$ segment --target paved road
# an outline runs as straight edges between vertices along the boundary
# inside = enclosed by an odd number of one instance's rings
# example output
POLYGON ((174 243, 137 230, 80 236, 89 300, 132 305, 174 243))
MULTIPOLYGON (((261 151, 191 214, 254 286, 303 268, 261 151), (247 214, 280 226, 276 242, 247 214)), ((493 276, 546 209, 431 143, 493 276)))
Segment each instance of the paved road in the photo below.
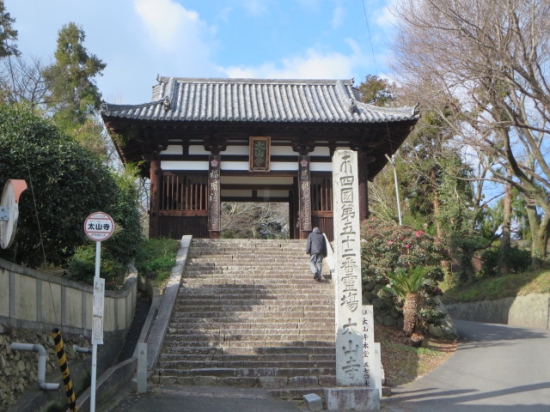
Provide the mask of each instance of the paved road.
MULTIPOLYGON (((461 336, 461 342, 456 352, 439 368, 413 383, 392 389, 393 397, 382 400, 382 411, 390 412, 550 412, 550 334, 547 330, 521 328, 490 324, 456 321, 455 325, 461 336)), ((146 394, 121 393, 118 400, 113 400, 110 411, 148 412, 152 411, 173 412, 298 412, 306 410, 303 405, 298 406, 291 402, 271 399, 263 389, 201 387, 177 387, 161 386, 146 394)))
POLYGON ((149 412, 153 411, 164 412, 303 412, 304 409, 289 401, 276 400, 270 397, 265 390, 259 389, 220 387, 184 387, 156 386, 153 391, 140 395, 134 393, 122 395, 122 399, 115 400, 108 411, 124 412, 128 411, 135 412, 149 412))
POLYGON ((499 325, 460 321, 454 321, 462 339, 457 351, 441 366, 429 374, 410 384, 392 389, 393 397, 383 401, 383 411, 403 412, 432 411, 461 412, 550 412, 550 334, 548 330, 512 327, 499 325))

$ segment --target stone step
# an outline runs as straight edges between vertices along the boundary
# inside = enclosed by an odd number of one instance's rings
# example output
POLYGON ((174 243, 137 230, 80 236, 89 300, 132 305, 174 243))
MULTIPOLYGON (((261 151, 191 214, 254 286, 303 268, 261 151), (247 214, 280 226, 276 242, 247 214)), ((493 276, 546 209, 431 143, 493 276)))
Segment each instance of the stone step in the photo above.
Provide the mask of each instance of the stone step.
POLYGON ((268 308, 274 307, 305 306, 317 306, 334 308, 334 300, 328 297, 320 296, 314 296, 305 297, 302 295, 291 298, 283 298, 275 295, 270 298, 260 297, 252 299, 249 297, 238 299, 238 296, 232 299, 218 297, 208 298, 193 296, 177 302, 177 308, 184 310, 188 307, 209 306, 213 309, 219 307, 228 307, 251 306, 249 305, 257 306, 261 305, 268 308))
POLYGON ((237 277, 253 277, 261 279, 265 277, 269 278, 272 277, 281 278, 279 277, 308 278, 309 276, 309 267, 288 267, 283 270, 278 266, 268 265, 254 265, 254 267, 234 265, 200 266, 188 266, 183 275, 184 278, 189 278, 208 275, 217 275, 226 277, 230 275, 237 277))
POLYGON ((226 262, 215 265, 186 265, 185 277, 189 275, 196 275, 197 273, 212 274, 232 274, 238 276, 242 276, 249 277, 253 275, 261 275, 265 274, 281 276, 305 276, 309 274, 309 266, 305 266, 301 267, 296 265, 291 267, 286 267, 282 268, 272 262, 265 265, 258 265, 250 266, 239 264, 232 265, 226 262))
POLYGON ((233 287, 233 285, 242 286, 250 288, 254 287, 265 290, 275 288, 277 292, 281 292, 281 289, 288 289, 288 291, 294 291, 299 288, 305 292, 315 290, 323 289, 332 290, 332 286, 331 282, 326 280, 320 281, 315 281, 312 275, 303 276, 284 275, 286 276, 258 274, 257 276, 249 275, 225 274, 199 274, 196 276, 187 276, 182 279, 182 286, 199 286, 204 285, 208 287, 212 287, 216 285, 224 287, 233 287))
MULTIPOLYGON (((265 292, 261 292, 257 290, 247 290, 239 291, 227 290, 227 288, 217 288, 217 291, 210 288, 205 289, 201 288, 190 288, 185 295, 185 301, 194 300, 212 299, 213 300, 239 300, 252 299, 275 300, 282 302, 296 299, 296 293, 282 291, 275 293, 265 292)), ((312 289, 306 289, 306 292, 299 295, 299 298, 303 300, 311 300, 333 298, 333 293, 318 293, 320 292, 310 293, 312 289)))
POLYGON ((309 376, 328 375, 335 375, 335 366, 324 368, 309 367, 305 368, 268 367, 264 368, 243 368, 239 367, 233 368, 216 368, 178 369, 162 368, 162 374, 164 375, 181 377, 192 376, 227 377, 258 377, 262 376, 279 377, 309 376))
POLYGON ((331 342, 334 338, 334 334, 330 333, 311 333, 304 331, 303 333, 299 332, 280 332, 276 334, 270 333, 259 333, 235 334, 229 333, 213 335, 215 334, 182 334, 175 332, 170 332, 170 335, 165 338, 166 342, 171 344, 177 342, 183 345, 196 346, 200 346, 205 345, 210 346, 223 345, 232 345, 236 342, 245 342, 251 345, 262 345, 265 341, 272 345, 289 342, 310 341, 320 341, 331 342))
POLYGON ((242 305, 228 304, 223 304, 207 306, 201 305, 187 305, 178 303, 175 308, 178 310, 185 310, 185 313, 200 312, 202 313, 205 309, 217 311, 221 311, 233 313, 249 312, 253 311, 256 313, 277 313, 282 314, 290 312, 298 313, 307 316, 310 314, 319 312, 328 314, 332 308, 333 311, 334 307, 328 304, 324 305, 311 304, 302 306, 284 306, 276 305, 262 306, 244 303, 242 305), (245 308, 250 308, 247 312, 245 308))
POLYGON ((268 389, 268 393, 274 397, 287 400, 302 400, 304 395, 310 393, 314 393, 324 398, 323 387, 336 387, 336 378, 332 375, 320 375, 316 377, 307 376, 303 377, 298 376, 289 378, 285 377, 215 377, 200 376, 196 377, 182 377, 162 375, 157 374, 151 377, 152 382, 158 384, 178 384, 186 386, 219 386, 276 388, 274 389, 268 389))
POLYGON ((184 361, 201 362, 219 361, 240 362, 253 360, 258 362, 265 361, 270 362, 274 361, 287 362, 302 362, 306 361, 321 362, 336 362, 336 356, 334 350, 328 354, 299 354, 301 353, 293 354, 286 353, 282 354, 256 354, 252 357, 247 355, 211 354, 200 355, 196 354, 191 354, 163 353, 160 355, 159 362, 184 361))
POLYGON ((304 387, 321 388, 325 382, 335 382, 334 303, 334 287, 330 280, 315 282, 309 268, 309 260, 305 252, 305 240, 285 240, 253 241, 230 239, 193 239, 176 303, 157 370, 152 379, 162 383, 239 385, 267 387, 279 390, 304 387))
POLYGON ((274 283, 268 286, 248 283, 224 283, 219 280, 214 280, 203 283, 190 282, 187 280, 183 280, 179 288, 181 297, 177 300, 181 301, 186 299, 185 294, 193 295, 211 292, 217 293, 240 294, 242 293, 250 295, 254 293, 261 294, 260 296, 279 296, 285 294, 289 294, 293 297, 305 295, 309 295, 313 292, 316 296, 334 296, 334 291, 331 285, 326 285, 322 283, 313 284, 313 280, 300 284, 294 284, 274 283))
MULTIPOLYGON (((242 312, 222 313, 215 311, 213 312, 177 312, 173 314, 172 319, 173 323, 197 322, 197 324, 211 324, 215 322, 222 324, 245 324, 264 325, 266 328, 266 322, 277 321, 283 323, 286 321, 302 322, 306 322, 304 314, 305 313, 300 311, 282 312, 256 312, 246 311, 242 312)), ((313 312, 307 315, 311 320, 328 318, 330 314, 327 309, 326 311, 313 312)))
POLYGON ((211 340, 185 340, 186 335, 178 335, 170 334, 165 337, 165 346, 177 346, 183 348, 187 347, 198 348, 208 347, 211 348, 243 348, 252 347, 259 348, 280 347, 291 342, 293 346, 313 344, 318 345, 322 344, 329 345, 333 344, 333 338, 327 337, 325 341, 321 340, 324 337, 312 336, 286 336, 284 340, 282 339, 277 340, 273 339, 263 339, 260 337, 251 336, 243 340, 238 339, 218 341, 211 340))
POLYGON ((192 260, 186 263, 186 271, 192 271, 197 269, 206 270, 210 270, 220 268, 226 269, 231 268, 239 269, 258 270, 269 269, 285 271, 291 269, 295 272, 309 268, 309 259, 307 263, 302 259, 300 260, 284 259, 285 267, 280 267, 281 263, 280 259, 274 259, 259 261, 251 259, 249 260, 230 260, 226 259, 198 261, 192 260))
POLYGON ((267 260, 276 260, 281 261, 282 259, 293 258, 305 261, 307 261, 309 256, 304 251, 286 250, 278 248, 279 249, 267 249, 260 253, 256 250, 242 250, 230 251, 226 250, 222 251, 216 250, 206 249, 199 253, 192 251, 188 258, 195 260, 206 260, 217 259, 224 260, 228 259, 232 260, 249 259, 258 261, 267 260))
POLYGON ((289 334, 293 333, 308 334, 316 334, 320 336, 332 335, 334 338, 333 325, 328 323, 324 325, 302 323, 301 325, 296 325, 291 323, 287 324, 267 325, 263 324, 264 329, 259 329, 263 326, 258 324, 243 325, 239 323, 232 327, 224 325, 220 327, 206 325, 202 327, 197 327, 190 323, 184 324, 171 323, 168 331, 170 334, 183 335, 212 336, 213 339, 218 339, 217 336, 247 336, 253 333, 259 336, 278 334, 289 334))
POLYGON ((258 360, 254 359, 240 360, 229 360, 222 359, 218 360, 166 360, 161 362, 159 368, 166 370, 179 369, 177 370, 210 368, 240 368, 247 369, 280 368, 299 369, 320 368, 334 370, 335 366, 335 360, 317 360, 313 361, 309 359, 301 361, 276 359, 270 360, 258 360))
POLYGON ((186 331, 195 331, 195 333, 231 333, 236 331, 265 330, 292 330, 301 329, 325 331, 334 331, 334 319, 317 318, 307 320, 302 317, 298 317, 294 319, 279 319, 275 318, 266 323, 266 318, 249 319, 231 322, 227 322, 223 319, 212 317, 208 318, 199 316, 195 317, 181 317, 174 319, 169 323, 170 332, 188 333, 186 331))
POLYGON ((177 346, 165 345, 162 352, 166 354, 197 355, 206 355, 233 356, 237 355, 248 356, 267 356, 288 354, 293 355, 299 354, 306 355, 331 355, 335 353, 334 342, 315 342, 315 346, 310 342, 307 343, 311 346, 303 345, 299 345, 305 342, 293 342, 293 346, 265 347, 245 346, 223 347, 191 346, 177 346))
POLYGON ((259 387, 260 378, 255 377, 221 378, 220 377, 202 376, 183 377, 164 375, 159 369, 158 373, 151 376, 151 383, 165 385, 173 385, 177 384, 185 386, 218 386, 241 387, 259 387))

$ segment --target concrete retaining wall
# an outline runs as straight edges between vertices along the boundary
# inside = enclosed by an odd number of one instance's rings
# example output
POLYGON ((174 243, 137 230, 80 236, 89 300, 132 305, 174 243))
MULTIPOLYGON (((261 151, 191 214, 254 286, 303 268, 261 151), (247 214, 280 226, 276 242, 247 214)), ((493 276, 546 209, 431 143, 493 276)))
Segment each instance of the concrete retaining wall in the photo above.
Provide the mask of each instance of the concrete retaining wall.
MULTIPOLYGON (((49 330, 55 327, 62 328, 65 333, 81 334, 87 337, 91 336, 92 321, 93 287, 53 276, 0 259, 0 324, 9 325, 22 328, 49 330)), ((137 273, 131 273, 121 291, 105 291, 104 310, 104 334, 116 333, 127 330, 131 324, 135 312, 137 291, 137 273)))
POLYGON ((453 319, 502 324, 514 326, 550 329, 550 294, 530 294, 530 295, 499 299, 456 304, 446 304, 446 308, 453 319))

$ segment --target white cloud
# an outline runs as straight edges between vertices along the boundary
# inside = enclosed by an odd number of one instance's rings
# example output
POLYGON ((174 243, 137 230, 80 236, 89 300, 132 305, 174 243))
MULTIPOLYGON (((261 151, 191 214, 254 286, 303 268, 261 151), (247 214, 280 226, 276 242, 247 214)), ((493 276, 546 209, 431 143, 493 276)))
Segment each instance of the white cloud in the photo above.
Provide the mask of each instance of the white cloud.
POLYGON ((377 16, 376 21, 377 25, 383 27, 393 27, 396 23, 397 20, 395 15, 393 14, 388 6, 386 6, 380 10, 376 13, 374 14, 377 16))
POLYGON ((345 15, 345 10, 342 6, 338 5, 337 5, 334 10, 331 24, 333 28, 337 28, 341 26, 343 22, 345 15))
POLYGON ((359 68, 364 68, 367 64, 366 60, 357 44, 354 41, 347 39, 348 44, 352 49, 352 54, 348 55, 337 52, 322 53, 312 48, 308 49, 303 55, 295 56, 283 59, 279 65, 272 63, 266 63, 256 67, 234 66, 221 69, 230 77, 235 78, 271 78, 302 79, 306 78, 313 79, 348 79, 353 77, 355 70, 359 68))
POLYGON ((268 5, 266 0, 242 0, 242 4, 245 9, 251 14, 255 16, 259 16, 262 15, 268 11, 268 5))
POLYGON ((303 7, 307 9, 315 8, 316 10, 320 5, 320 0, 297 0, 302 6, 303 7))
POLYGON ((156 47, 165 51, 175 51, 182 48, 186 44, 192 44, 203 43, 203 37, 207 36, 215 30, 209 29, 205 23, 201 21, 198 14, 194 11, 188 11, 182 6, 170 0, 134 0, 135 10, 141 18, 150 37, 156 47))

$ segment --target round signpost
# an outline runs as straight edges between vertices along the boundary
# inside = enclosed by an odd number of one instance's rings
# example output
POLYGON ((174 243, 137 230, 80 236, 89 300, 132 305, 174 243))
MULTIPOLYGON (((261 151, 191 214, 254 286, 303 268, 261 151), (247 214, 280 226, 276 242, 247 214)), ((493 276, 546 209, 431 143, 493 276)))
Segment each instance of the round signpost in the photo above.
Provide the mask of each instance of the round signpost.
POLYGON ((96 241, 103 241, 109 238, 113 234, 115 227, 113 219, 107 214, 102 212, 96 212, 89 215, 86 219, 84 225, 84 229, 86 234, 91 240, 96 241))
POLYGON ((101 242, 108 239, 113 233, 115 229, 115 225, 113 220, 108 214, 101 212, 96 212, 89 215, 86 219, 84 225, 84 230, 86 234, 91 240, 96 241, 96 255, 94 285, 93 291, 92 326, 92 359, 91 382, 90 412, 95 412, 96 396, 97 344, 103 344, 103 326, 104 304, 104 292, 105 280, 100 278, 100 266, 101 242))

